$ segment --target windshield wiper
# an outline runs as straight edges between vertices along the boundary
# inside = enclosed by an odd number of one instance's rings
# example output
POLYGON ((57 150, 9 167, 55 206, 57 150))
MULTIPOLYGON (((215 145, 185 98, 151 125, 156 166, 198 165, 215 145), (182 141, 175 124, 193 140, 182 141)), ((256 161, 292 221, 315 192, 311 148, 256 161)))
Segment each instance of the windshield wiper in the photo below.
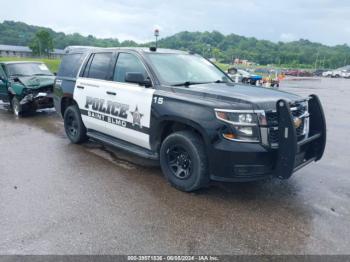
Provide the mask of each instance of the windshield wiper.
POLYGON ((25 76, 29 76, 30 75, 18 74, 12 74, 11 77, 25 76))
POLYGON ((228 83, 228 81, 218 80, 217 80, 212 83, 228 83))
POLYGON ((53 75, 49 74, 37 73, 39 74, 34 74, 34 76, 51 76, 53 75))
POLYGON ((204 84, 208 82, 195 82, 187 81, 185 82, 180 83, 171 85, 174 86, 183 86, 187 87, 191 85, 193 85, 204 84))

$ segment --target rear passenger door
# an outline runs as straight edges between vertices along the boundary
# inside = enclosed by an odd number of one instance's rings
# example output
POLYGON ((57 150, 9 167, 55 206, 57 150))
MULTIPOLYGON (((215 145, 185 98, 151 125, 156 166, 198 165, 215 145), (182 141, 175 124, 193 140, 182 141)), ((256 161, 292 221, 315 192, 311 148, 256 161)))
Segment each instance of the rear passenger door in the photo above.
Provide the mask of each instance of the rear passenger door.
POLYGON ((113 52, 100 52, 91 54, 81 73, 76 82, 73 96, 78 105, 81 112, 83 122, 87 129, 89 129, 105 133, 108 128, 107 118, 109 114, 106 110, 108 100, 106 92, 106 88, 111 81, 113 72, 112 63, 114 55, 113 52))
POLYGON ((92 54, 86 64, 82 74, 77 80, 76 87, 74 93, 74 98, 78 103, 84 124, 88 128, 131 143, 150 150, 149 136, 150 118, 152 101, 154 89, 131 83, 125 83, 125 77, 127 73, 142 73, 146 79, 149 76, 145 67, 141 60, 136 54, 125 52, 117 54, 105 52, 92 54))

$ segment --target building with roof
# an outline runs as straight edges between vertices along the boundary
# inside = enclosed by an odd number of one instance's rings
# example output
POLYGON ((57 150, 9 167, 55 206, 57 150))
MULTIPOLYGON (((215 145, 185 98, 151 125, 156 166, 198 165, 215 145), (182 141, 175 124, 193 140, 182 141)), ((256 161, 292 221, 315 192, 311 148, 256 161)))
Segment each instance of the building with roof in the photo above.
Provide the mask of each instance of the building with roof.
MULTIPOLYGON (((0 45, 0 57, 37 57, 35 56, 34 56, 32 51, 29 47, 25 46, 4 45, 3 45, 0 45)), ((64 53, 64 50, 58 49, 54 49, 53 52, 50 52, 49 57, 54 59, 55 58, 61 58, 64 53)))

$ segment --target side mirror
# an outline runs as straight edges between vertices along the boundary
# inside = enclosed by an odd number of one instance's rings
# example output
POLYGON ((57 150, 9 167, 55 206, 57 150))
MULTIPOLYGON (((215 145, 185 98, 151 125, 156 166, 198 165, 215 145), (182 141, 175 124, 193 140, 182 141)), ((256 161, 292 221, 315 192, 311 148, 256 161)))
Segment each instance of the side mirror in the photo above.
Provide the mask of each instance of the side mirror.
POLYGON ((54 72, 53 75, 56 76, 57 76, 57 72, 54 72))
POLYGON ((141 73, 126 73, 125 80, 125 82, 131 83, 135 83, 146 87, 151 87, 152 85, 151 80, 148 78, 145 79, 144 75, 141 73))

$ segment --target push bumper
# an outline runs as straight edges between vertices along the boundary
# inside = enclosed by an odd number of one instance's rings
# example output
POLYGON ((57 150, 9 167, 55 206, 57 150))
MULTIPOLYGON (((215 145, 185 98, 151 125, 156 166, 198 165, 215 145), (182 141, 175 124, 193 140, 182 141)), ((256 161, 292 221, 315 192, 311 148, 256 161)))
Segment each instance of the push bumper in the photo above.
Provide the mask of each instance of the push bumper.
POLYGON ((309 102, 310 124, 308 138, 298 142, 293 120, 288 103, 282 100, 277 102, 279 125, 279 143, 276 166, 274 170, 274 176, 284 179, 288 179, 293 173, 312 162, 320 160, 322 158, 326 144, 326 122, 323 109, 319 99, 316 95, 311 95, 309 102))
POLYGON ((278 147, 274 148, 258 143, 243 143, 228 141, 222 141, 216 144, 210 155, 210 174, 211 180, 233 182, 241 182, 258 180, 273 177, 277 177, 283 179, 288 179, 295 172, 307 165, 322 158, 326 144, 326 122, 322 106, 319 99, 316 95, 311 95, 309 102, 309 129, 308 136, 299 142, 294 124, 294 121, 289 104, 284 99, 277 102, 278 125, 279 139, 278 147))

